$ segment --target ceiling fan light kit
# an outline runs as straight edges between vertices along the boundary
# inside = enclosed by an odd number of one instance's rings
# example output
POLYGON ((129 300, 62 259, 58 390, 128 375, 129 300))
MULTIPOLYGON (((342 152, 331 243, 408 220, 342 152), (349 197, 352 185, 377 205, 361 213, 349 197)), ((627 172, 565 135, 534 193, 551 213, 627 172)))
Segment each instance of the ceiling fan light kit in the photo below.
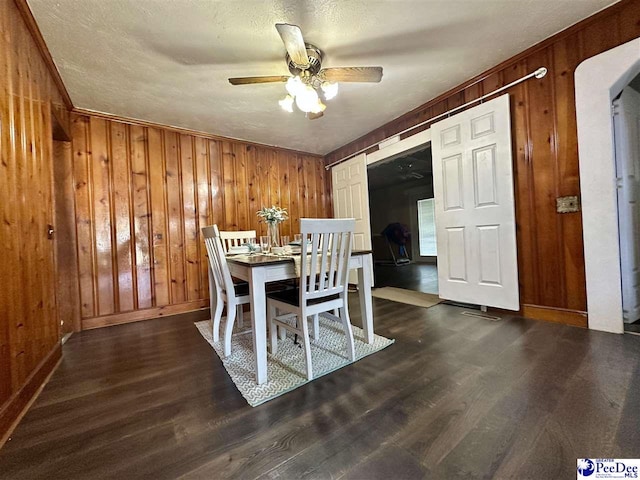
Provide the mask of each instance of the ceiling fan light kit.
POLYGON ((338 93, 338 82, 368 82, 377 83, 381 81, 382 75, 382 67, 342 67, 321 69, 323 54, 319 48, 311 44, 305 43, 300 29, 297 25, 281 24, 276 24, 276 28, 281 37, 287 51, 286 60, 289 71, 292 76, 272 76, 229 78, 229 82, 233 85, 241 85, 263 83, 286 82, 285 87, 288 94, 278 102, 281 108, 289 113, 294 111, 293 105, 306 114, 308 119, 316 119, 322 116, 326 106, 323 102, 333 99, 338 93))
POLYGON ((324 96, 326 100, 330 100, 336 96, 338 92, 338 84, 325 81, 321 85, 322 90, 324 94, 324 96))
POLYGON ((331 84, 327 82, 320 83, 316 81, 311 77, 307 76, 302 77, 298 76, 288 78, 285 87, 289 94, 278 102, 283 109, 288 112, 293 112, 293 104, 295 99, 295 104, 302 112, 319 114, 326 109, 326 105, 322 101, 318 89, 315 84, 319 83, 319 87, 322 91, 325 100, 332 98, 337 94, 337 84, 331 84))

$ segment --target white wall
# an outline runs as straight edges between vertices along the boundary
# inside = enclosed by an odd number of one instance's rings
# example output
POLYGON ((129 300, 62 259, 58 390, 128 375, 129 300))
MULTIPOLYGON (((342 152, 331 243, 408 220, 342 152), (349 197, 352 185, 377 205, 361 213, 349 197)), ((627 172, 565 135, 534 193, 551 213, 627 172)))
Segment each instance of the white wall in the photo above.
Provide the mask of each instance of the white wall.
POLYGON ((615 333, 623 333, 620 257, 618 234, 617 203, 615 180, 615 164, 611 109, 612 101, 640 71, 640 38, 583 61, 577 68, 575 74, 581 194, 589 328, 615 333))

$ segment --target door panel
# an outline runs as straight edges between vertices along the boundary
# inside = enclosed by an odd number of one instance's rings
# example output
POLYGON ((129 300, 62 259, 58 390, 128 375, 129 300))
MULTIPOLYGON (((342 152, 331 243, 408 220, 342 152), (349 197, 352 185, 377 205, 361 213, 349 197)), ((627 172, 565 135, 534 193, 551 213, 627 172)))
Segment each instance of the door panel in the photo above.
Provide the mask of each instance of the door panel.
POLYGON ((498 205, 497 200, 495 162, 495 156, 496 148, 495 144, 489 146, 473 150, 473 157, 474 189, 476 207, 488 205, 498 205))
POLYGON ((519 301, 513 184, 509 96, 505 95, 451 117, 432 126, 435 206, 438 253, 439 294, 442 298, 481 305, 516 310, 520 308, 519 301))
MULTIPOLYGON (((334 200, 334 217, 339 218, 355 218, 356 223, 353 248, 360 250, 371 250, 371 238, 369 210, 368 184, 365 154, 362 154, 332 168, 332 184, 334 200)), ((349 275, 349 283, 357 284, 357 272, 351 271, 349 275)))
POLYGON ((465 227, 450 227, 446 229, 447 235, 446 243, 447 247, 446 250, 448 258, 448 280, 450 281, 467 282, 467 264, 466 253, 467 249, 465 243, 465 227), (456 256, 456 252, 462 253, 456 256))
POLYGON ((464 201, 462 171, 462 155, 455 155, 455 156, 447 158, 442 161, 443 167, 443 179, 445 210, 463 209, 464 205, 464 201))
POLYGON ((620 242, 623 310, 623 318, 625 323, 630 323, 640 319, 640 237, 640 210, 638 206, 640 198, 640 94, 628 87, 624 89, 619 99, 614 102, 614 124, 616 168, 618 195, 619 238, 620 242))
POLYGON ((490 285, 501 285, 500 250, 500 225, 487 225, 477 227, 478 231, 480 262, 480 275, 479 280, 481 284, 490 285))

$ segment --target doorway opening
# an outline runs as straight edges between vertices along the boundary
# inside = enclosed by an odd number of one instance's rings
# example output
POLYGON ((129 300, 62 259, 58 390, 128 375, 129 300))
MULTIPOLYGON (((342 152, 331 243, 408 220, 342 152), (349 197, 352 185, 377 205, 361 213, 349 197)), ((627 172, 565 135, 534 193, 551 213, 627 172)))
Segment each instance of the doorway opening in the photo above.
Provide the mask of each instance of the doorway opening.
POLYGON ((388 159, 369 164, 367 168, 369 196, 371 232, 376 287, 393 287, 433 294, 438 294, 437 253, 436 249, 432 160, 430 144, 421 146, 418 150, 406 152, 388 159))
POLYGON ((640 74, 632 79, 629 83, 613 101, 613 120, 618 217, 622 303, 622 313, 625 333, 632 333, 640 335, 640 176, 640 74))
POLYGON ((612 124, 612 102, 640 71, 640 39, 636 39, 583 61, 575 70, 576 106, 584 250, 586 281, 588 324, 589 328, 614 333, 624 333, 622 297, 621 256, 619 241, 618 208, 614 135, 612 124))
POLYGON ((52 181, 54 186, 52 190, 54 209, 54 220, 48 231, 49 238, 54 241, 55 287, 55 297, 60 339, 63 345, 73 333, 81 331, 81 304, 79 286, 75 224, 76 215, 74 202, 73 159, 70 133, 54 108, 50 109, 52 131, 52 181))

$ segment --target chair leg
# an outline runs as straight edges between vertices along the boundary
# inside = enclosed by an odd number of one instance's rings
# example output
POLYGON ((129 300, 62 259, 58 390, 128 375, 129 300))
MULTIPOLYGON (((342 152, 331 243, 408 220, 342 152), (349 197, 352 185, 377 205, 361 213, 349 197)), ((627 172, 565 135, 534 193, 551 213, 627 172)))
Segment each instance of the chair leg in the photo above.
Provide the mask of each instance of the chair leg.
POLYGON ((244 324, 243 319, 244 321, 244 314, 243 305, 238 305, 237 308, 238 312, 237 313, 237 322, 238 328, 243 328, 244 324))
POLYGON ((353 333, 347 308, 343 306, 340 310, 340 318, 342 322, 345 333, 347 345, 347 350, 348 356, 351 361, 355 361, 355 353, 353 333))
POLYGON ((278 328, 274 320, 277 313, 276 308, 270 304, 268 304, 268 320, 270 339, 270 346, 271 354, 274 355, 277 353, 278 333, 278 328))
POLYGON ((280 340, 285 340, 287 331, 286 329, 280 326, 278 326, 278 332, 280 340))
POLYGON ((231 352, 231 344, 233 329, 234 324, 237 310, 236 306, 228 306, 227 311, 227 319, 225 327, 224 342, 224 353, 225 357, 230 356, 231 352))
POLYGON ((313 336, 314 340, 318 340, 319 336, 319 314, 315 314, 313 317, 313 336))
POLYGON ((213 341, 215 342, 219 341, 219 334, 220 324, 222 316, 222 312, 224 307, 224 302, 223 302, 220 294, 217 295, 215 310, 212 320, 212 333, 213 341))
MULTIPOLYGON (((280 326, 276 326, 277 330, 277 335, 281 341, 286 339, 286 329, 280 326)), ((282 312, 277 308, 275 308, 275 312, 274 314, 275 316, 279 316, 282 312)))
MULTIPOLYGON (((312 380, 313 378, 312 364, 309 331, 308 322, 306 317, 302 318, 298 315, 298 319, 301 324, 303 335, 307 375, 308 380, 312 380)), ((300 325, 297 326, 300 327, 300 325)))

